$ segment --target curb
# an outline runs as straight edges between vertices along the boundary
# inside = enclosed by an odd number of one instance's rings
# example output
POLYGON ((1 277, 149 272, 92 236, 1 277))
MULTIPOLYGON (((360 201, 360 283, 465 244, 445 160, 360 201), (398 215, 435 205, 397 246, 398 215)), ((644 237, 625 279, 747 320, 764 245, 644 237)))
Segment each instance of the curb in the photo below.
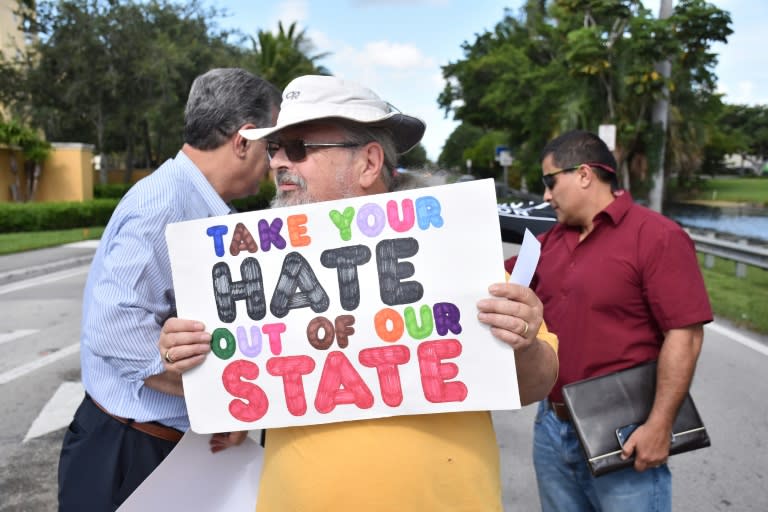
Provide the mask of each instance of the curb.
POLYGON ((89 264, 93 258, 93 254, 63 259, 54 262, 8 271, 0 274, 0 285, 8 284, 25 279, 28 279, 55 272, 89 264))

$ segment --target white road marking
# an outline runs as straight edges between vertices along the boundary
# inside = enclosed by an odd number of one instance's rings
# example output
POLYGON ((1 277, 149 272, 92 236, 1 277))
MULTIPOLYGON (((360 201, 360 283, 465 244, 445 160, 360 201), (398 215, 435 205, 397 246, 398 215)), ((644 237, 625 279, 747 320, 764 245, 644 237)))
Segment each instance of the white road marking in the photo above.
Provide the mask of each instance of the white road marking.
POLYGON ((76 276, 87 273, 90 267, 87 265, 75 268, 52 273, 1 286, 0 287, 0 295, 17 291, 36 286, 45 285, 52 282, 76 276))
POLYGON ((710 329, 737 342, 762 354, 768 356, 768 346, 765 345, 734 330, 713 322, 705 325, 705 329, 710 329))
POLYGON ((42 436, 65 427, 71 422, 76 410, 83 398, 84 394, 84 389, 81 382, 64 382, 59 387, 43 408, 38 416, 33 422, 25 436, 23 443, 31 439, 42 436))
POLYGON ((33 329, 21 329, 13 331, 6 333, 0 333, 0 345, 39 332, 39 330, 33 329))
POLYGON ((30 373, 78 352, 80 348, 80 343, 75 343, 55 352, 0 374, 0 385, 5 384, 30 373))
POLYGON ((64 244, 63 247, 93 249, 97 249, 99 244, 100 240, 84 240, 86 241, 75 242, 64 244))

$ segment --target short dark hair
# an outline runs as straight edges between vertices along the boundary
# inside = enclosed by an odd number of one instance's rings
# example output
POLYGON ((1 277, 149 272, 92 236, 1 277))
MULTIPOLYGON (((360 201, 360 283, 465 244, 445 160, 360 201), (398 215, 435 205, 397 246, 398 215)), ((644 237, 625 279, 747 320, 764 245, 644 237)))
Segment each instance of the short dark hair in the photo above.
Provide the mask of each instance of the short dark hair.
MULTIPOLYGON (((542 150, 540 160, 544 160, 548 155, 552 155, 552 161, 558 168, 567 168, 587 163, 595 163, 604 165, 616 171, 617 165, 615 158, 603 140, 593 133, 580 130, 574 130, 565 133, 550 141, 542 150)), ((591 166, 600 181, 610 184, 613 191, 618 190, 618 181, 616 172, 611 172, 596 166, 591 166)))
POLYGON ((218 148, 223 144, 245 124, 251 123, 260 128, 273 126, 273 111, 280 106, 281 93, 273 84, 243 69, 237 68, 215 68, 197 77, 192 84, 185 110, 184 141, 191 146, 201 150, 210 150, 218 148))

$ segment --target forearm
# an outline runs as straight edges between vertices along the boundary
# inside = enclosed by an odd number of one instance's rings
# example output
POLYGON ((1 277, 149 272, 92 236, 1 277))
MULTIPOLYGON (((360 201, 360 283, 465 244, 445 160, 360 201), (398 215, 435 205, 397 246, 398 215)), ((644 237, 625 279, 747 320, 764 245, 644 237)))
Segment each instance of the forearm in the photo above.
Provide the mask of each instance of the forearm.
POLYGON ((184 396, 181 374, 175 374, 165 371, 165 372, 155 375, 149 377, 144 380, 144 385, 154 390, 177 396, 184 396))
POLYGON ((646 424, 654 425, 671 431, 675 419, 680 406, 689 390, 703 341, 703 329, 701 325, 697 325, 686 328, 670 330, 666 336, 660 352, 657 367, 657 373, 656 392, 653 406, 646 424))
POLYGON ((547 342, 537 338, 534 344, 523 350, 515 350, 515 361, 521 405, 527 405, 545 398, 553 386, 557 378, 559 366, 557 354, 552 346, 547 342))

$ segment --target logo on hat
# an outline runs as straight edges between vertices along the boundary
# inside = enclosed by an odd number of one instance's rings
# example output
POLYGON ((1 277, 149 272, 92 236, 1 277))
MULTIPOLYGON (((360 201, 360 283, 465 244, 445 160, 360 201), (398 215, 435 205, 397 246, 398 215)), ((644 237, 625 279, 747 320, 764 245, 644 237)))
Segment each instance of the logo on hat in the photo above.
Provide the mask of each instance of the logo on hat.
POLYGON ((285 99, 289 100, 293 100, 298 99, 298 98, 300 95, 300 91, 293 91, 286 93, 285 98, 285 99))

